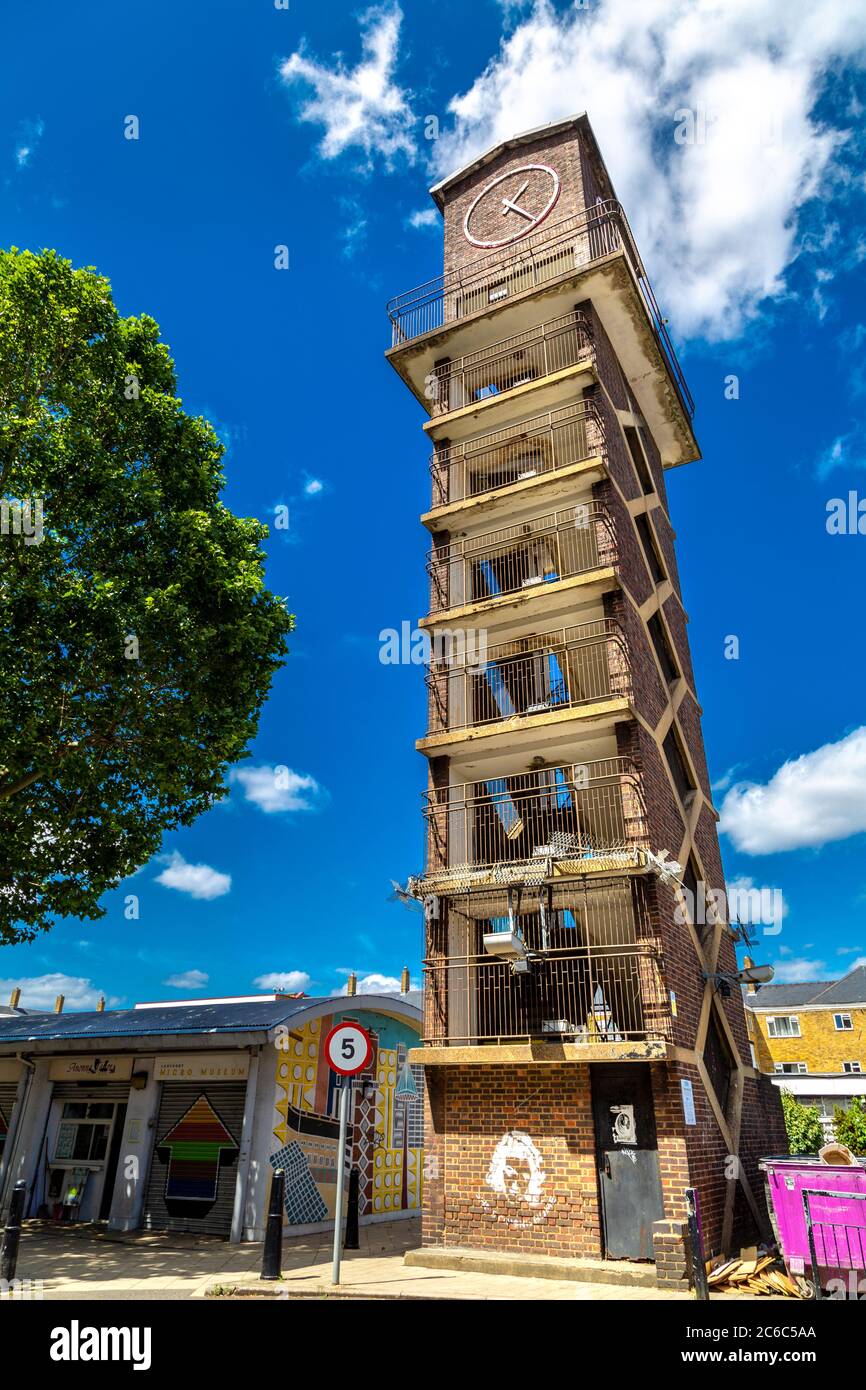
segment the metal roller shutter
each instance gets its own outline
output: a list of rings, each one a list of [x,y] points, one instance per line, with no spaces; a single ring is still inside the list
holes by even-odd
[[[0,1083],[0,1158],[3,1155],[6,1139],[11,1129],[12,1123],[12,1113],[17,1094],[17,1082],[10,1083]]]
[[[97,1081],[74,1081],[55,1083],[52,1098],[67,1101],[87,1099],[108,1102],[128,1102],[130,1087],[129,1082],[111,1082],[101,1083]]]
[[[229,1236],[234,1204],[238,1155],[247,1083],[163,1083],[154,1147],[142,1220],[144,1228]]]

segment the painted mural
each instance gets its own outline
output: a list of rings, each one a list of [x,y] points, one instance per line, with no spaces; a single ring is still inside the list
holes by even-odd
[[[217,1197],[220,1164],[237,1152],[238,1144],[217,1113],[206,1094],[202,1093],[180,1119],[156,1144],[160,1158],[167,1159],[164,1199],[167,1209],[173,1214],[186,1209],[186,1204],[202,1203],[202,1207],[193,1209],[195,1215],[203,1214],[212,1207]]]
[[[423,1159],[423,1100],[422,1067],[408,1064],[408,1050],[418,1045],[418,1034],[406,1023],[375,1012],[344,1010],[304,1023],[298,1040],[286,1037],[276,1055],[277,1095],[273,1133],[278,1144],[270,1158],[271,1165],[286,1172],[285,1209],[289,1225],[311,1224],[333,1218],[335,1208],[339,1092],[342,1082],[320,1055],[320,1043],[337,1021],[358,1021],[373,1037],[373,1054],[369,1069],[361,1078],[365,1084],[354,1088],[350,1112],[351,1164],[359,1169],[359,1215],[382,1215],[420,1208]]]

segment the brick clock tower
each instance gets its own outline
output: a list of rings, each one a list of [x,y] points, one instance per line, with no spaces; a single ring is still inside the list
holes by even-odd
[[[687,388],[635,244],[585,115],[510,138],[431,190],[444,218],[444,275],[390,301],[393,343],[387,358],[428,413],[432,497],[422,521],[430,533],[429,723],[418,747],[429,759],[425,869],[413,885],[425,904],[425,1042],[412,1058],[424,1063],[428,1096],[423,1247],[478,1247],[490,1252],[655,1260],[662,1283],[685,1277],[685,1188],[699,1191],[707,1255],[768,1227],[757,1157],[787,1149],[777,1091],[752,1067],[740,989],[719,977],[737,970],[731,929],[705,905],[705,891],[724,884],[665,484],[665,470],[699,458]]]

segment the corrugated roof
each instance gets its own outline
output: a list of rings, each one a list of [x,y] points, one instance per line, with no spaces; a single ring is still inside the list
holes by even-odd
[[[137,1037],[158,1034],[196,1034],[265,1031],[322,1002],[318,999],[306,998],[236,1004],[198,1004],[188,1006],[60,1014],[50,1013],[0,1017],[0,1043],[74,1039],[98,1039],[110,1037]]]
[[[841,1005],[866,1004],[866,967],[859,966],[841,979],[829,981],[771,984],[763,986],[754,994],[744,995],[746,1006],[753,1009],[801,1007],[808,1005],[830,1007]]]

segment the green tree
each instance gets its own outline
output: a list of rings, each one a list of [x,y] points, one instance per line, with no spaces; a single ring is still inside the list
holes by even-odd
[[[0,941],[30,940],[59,916],[99,918],[99,897],[155,854],[165,832],[189,823],[224,795],[227,766],[246,754],[274,673],[283,662],[294,618],[264,584],[263,524],[234,516],[220,501],[222,446],[209,422],[186,415],[176,394],[175,366],[152,318],[119,316],[106,279],[50,253],[12,250],[0,253],[0,897]]]
[[[846,1110],[836,1106],[834,1113],[834,1132],[837,1140],[848,1147],[856,1156],[866,1155],[866,1108],[862,1097],[855,1096]]]
[[[782,1089],[781,1094],[782,1107],[789,1141],[791,1155],[815,1154],[825,1143],[823,1126],[817,1107],[804,1105],[795,1098],[792,1093]]]

